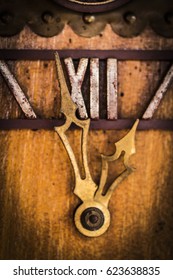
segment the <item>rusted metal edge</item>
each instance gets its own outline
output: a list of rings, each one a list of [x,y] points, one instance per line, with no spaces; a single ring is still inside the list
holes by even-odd
[[[6,130],[27,129],[36,130],[40,129],[51,130],[55,127],[62,126],[65,122],[65,120],[49,119],[34,119],[30,120],[26,119],[1,119],[0,122],[0,130]],[[128,119],[120,119],[113,121],[106,120],[100,119],[102,120],[94,121],[92,120],[90,125],[90,129],[93,130],[117,130],[130,129],[134,123],[135,121],[136,120]],[[138,130],[173,130],[173,120],[165,120],[153,119],[151,120],[140,120],[138,127]],[[76,129],[79,128],[74,125],[72,125],[72,129]]]
[[[119,60],[144,60],[169,61],[173,60],[173,50],[83,50],[79,49],[63,50],[42,49],[44,50],[28,49],[0,49],[0,59],[3,60],[44,60],[42,61],[49,60],[54,60],[55,51],[59,53],[60,58],[65,58],[70,57],[74,59],[87,58],[98,58],[100,59],[115,58]]]
[[[97,12],[104,12],[109,11],[113,9],[117,8],[131,1],[129,0],[118,0],[108,3],[103,4],[103,3],[97,1],[97,3],[96,4],[98,5],[88,4],[90,3],[84,4],[75,2],[75,1],[73,2],[61,0],[54,0],[54,1],[63,6],[70,9],[80,12],[94,13]],[[96,1],[92,1],[95,2],[96,2]]]

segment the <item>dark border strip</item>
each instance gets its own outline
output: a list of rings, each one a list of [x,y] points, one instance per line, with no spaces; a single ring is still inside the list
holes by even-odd
[[[52,130],[55,126],[59,126],[63,125],[65,121],[64,120],[36,119],[32,120],[24,119],[10,119],[6,120],[2,119],[4,120],[0,120],[0,130],[6,130],[27,129],[36,130],[41,129]],[[136,120],[126,119],[120,119],[115,121],[101,120],[95,121],[91,121],[90,128],[92,130],[115,130],[130,129],[134,123],[135,121]],[[150,129],[159,130],[173,130],[173,120],[158,120],[154,119],[156,120],[140,120],[138,127],[138,130],[152,130]],[[77,128],[79,128],[73,124],[72,129]]]
[[[111,58],[115,58],[119,60],[157,60],[155,61],[169,60],[167,61],[173,60],[173,50],[81,50],[75,49],[61,50],[43,49],[45,50],[27,49],[0,49],[0,59],[3,60],[55,60],[54,55],[56,51],[58,52],[61,58],[71,57],[74,59],[78,59],[82,57],[91,58],[95,58],[94,57],[102,59]]]
[[[129,2],[131,0],[116,0],[110,3],[102,4],[98,2],[98,4],[93,6],[94,5],[87,5],[80,3],[73,2],[67,1],[69,2],[62,0],[54,0],[54,1],[63,6],[70,9],[81,12],[95,13],[96,12],[105,12],[119,7]],[[94,0],[93,2],[95,2]]]

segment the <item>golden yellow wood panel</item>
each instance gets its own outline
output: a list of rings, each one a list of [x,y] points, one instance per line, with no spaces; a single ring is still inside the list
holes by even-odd
[[[144,259],[169,259],[172,255],[172,234],[173,230],[172,223],[173,206],[172,202],[173,192],[173,175],[172,171],[173,163],[173,152],[172,148],[173,132],[161,132],[157,131],[143,132],[137,132],[137,154],[133,156],[132,162],[137,171],[121,184],[112,197],[110,204],[110,210],[112,218],[110,229],[103,236],[96,238],[88,238],[81,235],[74,226],[73,217],[74,211],[80,202],[73,194],[72,190],[74,185],[72,169],[63,146],[55,132],[37,131],[13,131],[9,132],[1,132],[1,154],[1,233],[0,237],[1,241],[0,249],[2,259]],[[119,133],[115,131],[103,133],[101,130],[96,132],[90,132],[89,139],[90,164],[93,177],[97,182],[100,175],[100,152],[113,152],[113,145],[108,142],[123,136],[124,132]],[[75,131],[70,133],[70,139],[75,141],[77,150],[78,144],[76,140],[79,132]],[[112,166],[111,172],[115,171]]]

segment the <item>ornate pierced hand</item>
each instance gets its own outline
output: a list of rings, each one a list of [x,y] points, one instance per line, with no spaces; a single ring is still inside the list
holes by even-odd
[[[67,151],[73,167],[75,175],[75,185],[74,192],[83,202],[76,211],[74,219],[76,226],[81,233],[89,237],[94,237],[99,236],[107,230],[110,224],[110,213],[108,209],[108,203],[115,188],[133,171],[128,162],[131,155],[135,153],[135,133],[139,121],[137,120],[128,134],[115,144],[116,150],[115,154],[108,156],[102,155],[102,172],[99,186],[95,184],[91,176],[88,164],[87,155],[87,139],[90,122],[90,119],[86,120],[79,120],[76,116],[77,107],[73,102],[70,96],[68,88],[65,79],[61,63],[58,54],[55,54],[56,60],[57,70],[61,93],[61,112],[66,116],[66,121],[64,125],[60,127],[55,127],[55,130],[59,135]],[[82,135],[80,151],[81,151],[83,168],[85,173],[84,179],[82,178],[79,169],[76,159],[65,132],[68,130],[72,123],[74,123],[82,129]],[[124,151],[124,163],[125,169],[114,181],[107,191],[105,195],[103,195],[103,190],[107,180],[108,172],[108,163],[117,160],[121,155]]]

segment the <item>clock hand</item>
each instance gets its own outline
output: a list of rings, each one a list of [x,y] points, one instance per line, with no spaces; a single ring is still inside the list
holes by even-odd
[[[61,92],[61,112],[66,116],[66,121],[64,125],[60,127],[55,127],[55,130],[59,135],[67,151],[73,167],[75,175],[75,185],[74,192],[83,202],[77,209],[74,216],[76,226],[81,233],[89,237],[94,237],[99,236],[105,232],[109,226],[110,222],[110,214],[108,208],[109,201],[114,190],[133,170],[129,164],[129,159],[131,155],[135,153],[135,145],[134,141],[136,129],[139,121],[137,120],[128,134],[115,144],[116,148],[115,154],[111,156],[106,156],[102,155],[102,173],[99,187],[95,184],[91,176],[89,169],[87,157],[87,139],[90,121],[91,120],[79,120],[76,116],[77,107],[72,100],[67,85],[58,53],[55,54],[58,78]],[[76,159],[67,137],[65,134],[71,125],[73,122],[82,129],[82,135],[80,151],[82,156],[85,175],[84,179],[81,176]],[[108,172],[108,162],[114,161],[118,159],[122,153],[124,151],[124,159],[125,171],[116,178],[104,196],[103,193],[103,189],[107,180]]]
[[[133,172],[133,168],[129,165],[129,159],[131,155],[135,154],[135,135],[139,120],[138,121],[137,119],[132,128],[122,139],[115,143],[116,151],[113,155],[109,156],[102,155],[102,169],[100,183],[98,190],[95,196],[95,200],[97,200],[104,204],[106,206],[108,206],[108,204],[113,192],[124,179]],[[108,172],[108,163],[111,162],[116,161],[120,156],[124,151],[124,155],[123,162],[126,169],[116,178],[107,191],[105,195],[103,195],[103,190],[107,180]]]
[[[135,154],[135,134],[139,121],[140,120],[136,120],[136,121],[129,133],[116,143],[115,142],[116,151],[113,155],[109,156],[102,155],[102,169],[99,187],[98,187],[96,192],[93,197],[92,201],[85,201],[77,210],[75,214],[75,223],[79,231],[85,235],[90,237],[94,237],[102,235],[108,228],[110,224],[110,214],[108,208],[108,204],[115,188],[117,188],[122,181],[126,178],[133,172],[133,168],[129,164],[129,160],[131,155]],[[124,151],[124,157],[123,161],[125,169],[113,182],[109,187],[105,195],[103,194],[103,190],[107,180],[108,174],[108,163],[115,161],[120,157]]]
[[[66,116],[66,121],[64,125],[60,127],[55,127],[55,130],[59,135],[67,151],[73,167],[75,175],[75,184],[74,193],[83,201],[87,200],[92,199],[97,188],[97,187],[92,178],[89,169],[87,157],[87,139],[90,122],[90,120],[80,120],[76,117],[76,113],[77,107],[73,102],[70,95],[65,79],[61,63],[59,58],[58,53],[55,54],[57,69],[58,77],[61,93],[61,112]],[[65,133],[68,129],[72,123],[74,123],[81,128],[82,128],[81,151],[82,158],[85,175],[85,179],[82,179],[79,170],[74,153],[71,147],[67,137]]]

